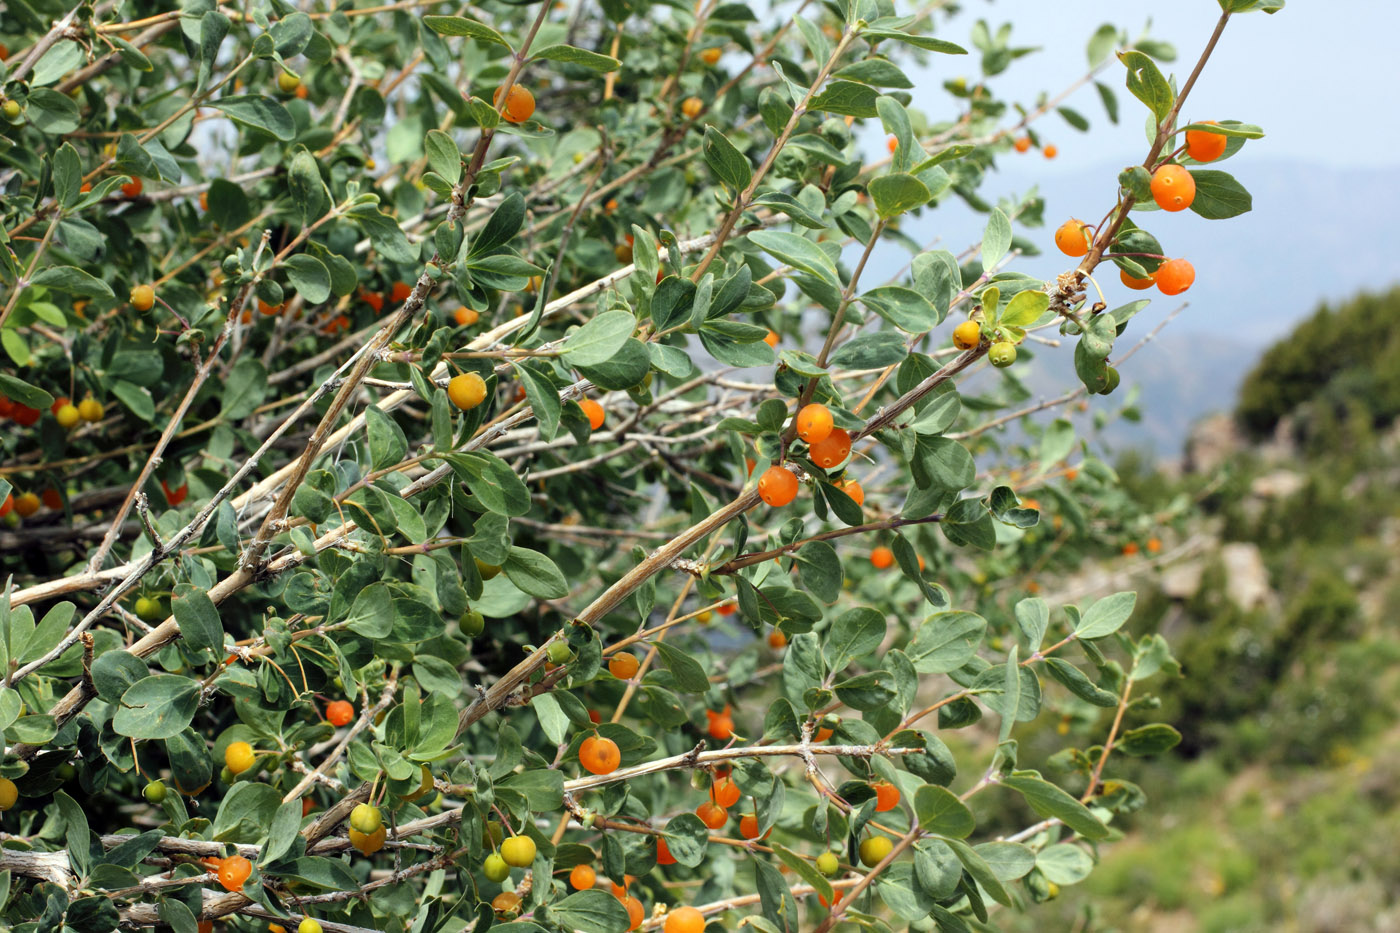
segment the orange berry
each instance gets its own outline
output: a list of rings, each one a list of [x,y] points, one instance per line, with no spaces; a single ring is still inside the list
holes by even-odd
[[[849,433],[844,429],[834,427],[830,434],[822,441],[811,445],[809,451],[809,457],[815,465],[824,469],[834,468],[846,460],[850,453],[852,444]]]
[[[785,467],[774,465],[768,468],[760,478],[758,485],[759,497],[770,506],[775,507],[786,506],[794,500],[798,492],[799,484],[797,477]]]
[[[500,892],[492,899],[491,906],[496,913],[502,915],[514,914],[518,912],[521,902],[520,896],[513,892]]]
[[[473,409],[480,405],[485,399],[487,395],[487,388],[481,375],[475,372],[468,372],[456,375],[448,382],[447,393],[450,401],[459,409],[465,411]]]
[[[300,84],[296,87],[295,96],[299,99],[306,100],[309,96],[309,91],[305,84]]]
[[[870,561],[875,568],[882,570],[887,569],[895,563],[895,557],[892,550],[886,546],[881,545],[873,548],[870,554]]]
[[[703,933],[705,926],[704,915],[697,909],[690,906],[681,906],[669,912],[664,923],[664,933]]]
[[[579,756],[580,762],[585,769],[596,775],[610,774],[617,769],[620,763],[620,751],[616,743],[612,740],[601,736],[591,735],[580,745]]]
[[[1155,283],[1155,274],[1150,274],[1146,279],[1139,279],[1129,275],[1127,271],[1120,269],[1120,281],[1127,287],[1134,290],[1144,290],[1152,287]]]
[[[601,404],[592,399],[585,398],[579,401],[579,405],[589,422],[591,430],[595,431],[602,427],[605,421],[606,414]]]
[[[845,894],[844,890],[840,889],[836,889],[833,893],[833,902],[840,902]],[[829,908],[831,904],[824,895],[818,895],[818,900],[822,907]]]
[[[825,727],[818,727],[814,735],[813,741],[820,742],[824,742],[830,738],[834,733],[834,729]]]
[[[1213,161],[1218,158],[1224,153],[1228,141],[1227,137],[1222,134],[1206,130],[1188,130],[1185,135],[1187,153],[1192,160],[1204,163]],[[1215,121],[1199,121],[1204,124],[1217,125]]]
[[[677,860],[670,851],[665,838],[657,836],[657,865],[668,865],[675,864]]]
[[[712,802],[708,801],[697,806],[695,813],[708,828],[715,830],[724,826],[728,818],[727,810]]]
[[[1155,554],[1160,552],[1162,547],[1162,543],[1158,537],[1150,537],[1144,546],[1149,553]]]
[[[526,88],[518,84],[513,84],[506,95],[505,105],[501,112],[504,119],[508,122],[515,124],[523,123],[533,115],[536,106],[533,94]],[[493,95],[493,105],[500,108],[501,104],[502,88],[498,87]]]
[[[633,896],[628,896],[624,901],[624,905],[628,913],[629,919],[628,932],[639,929],[645,918],[645,910],[640,900]]]
[[[479,321],[479,312],[473,309],[465,307],[458,307],[454,313],[454,321],[459,326],[473,326]]]
[[[1123,545],[1122,550],[1123,555],[1128,556],[1135,556],[1139,551],[1139,547],[1136,542],[1131,542],[1131,541]]]
[[[735,805],[741,799],[741,791],[737,784],[727,777],[722,777],[713,782],[710,792],[710,798],[713,803],[726,809]]]
[[[304,797],[302,801],[302,816],[305,817],[315,810],[315,802],[309,797]]]
[[[390,302],[397,305],[405,302],[412,292],[412,287],[406,283],[401,281],[396,281],[391,288],[390,298]]]
[[[887,781],[880,781],[873,785],[876,795],[876,812],[884,812],[894,809],[900,801],[901,795],[899,790],[894,784]]]
[[[1155,281],[1159,290],[1165,295],[1172,296],[1179,294],[1189,289],[1194,282],[1194,268],[1190,262],[1184,259],[1173,259],[1163,263],[1159,268],[1155,276]]]
[[[8,493],[2,503],[0,503],[0,519],[6,516],[14,509],[14,498],[13,493]]]
[[[887,138],[887,149],[892,155],[898,149],[898,139],[892,135]]]
[[[832,414],[826,406],[819,403],[812,403],[803,407],[798,413],[796,420],[796,426],[798,435],[809,444],[819,443],[829,436],[834,426]]]
[[[207,212],[209,208],[208,203],[208,191],[206,190],[200,192],[198,204],[199,202],[200,209]]]
[[[1031,147],[1031,141],[1029,137],[1022,136],[1014,141],[1014,150],[1019,153],[1026,153]]]
[[[134,178],[133,180],[120,186],[120,189],[126,197],[131,198],[139,197],[143,190],[143,181],[139,178]]]
[[[384,296],[377,293],[373,293],[361,290],[359,296],[365,303],[369,305],[376,315],[382,312],[384,301]]]
[[[1091,242],[1091,237],[1088,225],[1077,219],[1070,219],[1059,227],[1054,236],[1054,240],[1057,247],[1064,254],[1071,257],[1081,257],[1087,253]]]
[[[28,427],[33,426],[39,419],[42,413],[37,409],[31,408],[20,403],[15,403],[13,411],[11,416],[15,422],[23,426]]]
[[[769,635],[767,640],[770,647],[775,650],[780,650],[786,646],[787,642],[787,637],[781,630],[775,629]]]
[[[716,740],[725,741],[733,736],[733,721],[729,704],[721,712],[706,709],[705,713],[709,721],[707,729],[709,735]],[[728,614],[723,612],[723,606],[720,614]]]
[[[80,187],[80,193],[89,193],[91,190],[91,183],[83,183]]]
[[[969,320],[961,323],[954,329],[953,340],[955,348],[961,350],[969,350],[978,346],[981,341],[981,325],[975,321]]]
[[[343,700],[338,700],[327,704],[325,719],[335,727],[342,727],[350,723],[354,717],[354,707],[350,702]]]
[[[1053,145],[1048,145],[1043,148],[1043,155],[1048,159],[1052,159],[1056,157],[1058,153],[1057,147]]]
[[[44,506],[55,511],[62,509],[62,496],[56,488],[49,487],[41,495],[41,500]]]
[[[1186,168],[1177,164],[1164,164],[1153,173],[1150,186],[1154,200],[1159,207],[1169,212],[1177,212],[1189,208],[1195,198],[1196,186],[1194,178]]]
[[[918,567],[921,574],[925,569],[926,565],[924,557],[921,555],[916,555]]]
[[[739,827],[740,835],[746,839],[752,839],[759,838],[759,825],[756,815],[752,814],[746,814],[741,818]],[[763,838],[767,838],[771,833],[771,827],[769,831],[763,834]]]
[[[155,293],[153,287],[148,284],[141,284],[132,289],[129,296],[129,302],[134,309],[141,312],[149,311],[155,302]]]
[[[770,329],[763,341],[772,347],[776,348],[780,340],[779,335],[774,331]]]
[[[272,305],[258,298],[258,308],[260,313],[265,316],[273,316],[278,314],[283,310],[284,304]]]
[[[684,116],[688,119],[693,120],[699,116],[703,109],[703,103],[700,98],[692,96],[685,99],[681,105],[681,110]]]
[[[608,668],[615,678],[622,680],[628,680],[635,676],[640,666],[637,658],[632,654],[625,652],[620,652],[612,657],[608,663]]]
[[[713,66],[720,60],[722,51],[719,47],[711,47],[703,50],[700,54],[701,59],[708,65]]]
[[[605,212],[610,213],[614,211],[618,208],[618,201],[614,198],[609,198],[604,205]]]
[[[596,871],[588,865],[581,864],[573,867],[569,875],[569,884],[576,890],[585,890],[592,889],[596,883]]]
[[[717,610],[721,616],[731,616],[737,612],[737,603],[730,601],[719,606]]]
[[[1069,467],[1064,472],[1064,476],[1066,480],[1072,482],[1077,479],[1079,472],[1077,468]]]
[[[859,506],[862,506],[865,500],[865,493],[862,486],[858,481],[847,479],[835,485],[840,489]]]
[[[188,484],[186,483],[173,490],[170,488],[165,480],[161,480],[160,484],[169,505],[173,507],[181,504],[187,498],[188,492]]]
[[[241,892],[244,884],[251,874],[252,864],[248,859],[240,855],[234,855],[223,859],[218,870],[218,880],[225,889],[231,892]]]

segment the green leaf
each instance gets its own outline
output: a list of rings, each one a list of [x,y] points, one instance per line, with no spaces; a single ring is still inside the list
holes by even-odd
[[[304,147],[298,147],[288,166],[288,186],[294,201],[301,209],[304,223],[320,218],[329,205],[329,197],[315,157]]]
[[[462,157],[456,142],[446,133],[433,128],[425,135],[424,148],[431,169],[450,184],[456,185],[462,174]]]
[[[200,690],[198,682],[188,677],[171,674],[158,674],[146,677],[136,682],[124,692],[112,721],[112,727],[118,734],[137,739],[163,739],[176,735],[188,726],[197,710]]]
[[[371,404],[365,409],[365,417],[372,467],[376,471],[398,463],[404,458],[408,447],[407,439],[402,429],[394,420],[375,405]]]
[[[1173,748],[1181,742],[1181,734],[1171,725],[1163,723],[1154,723],[1124,732],[1115,745],[1114,749],[1131,756],[1143,757],[1161,754]]]
[[[579,65],[601,73],[616,71],[621,67],[621,61],[613,57],[567,45],[560,45],[549,46],[533,54],[531,60],[548,60]]]
[[[878,58],[868,58],[843,67],[834,74],[833,78],[853,81],[878,87],[913,88],[914,84],[900,69],[886,59]]]
[[[77,103],[66,95],[48,88],[36,87],[29,91],[26,103],[26,114],[33,126],[42,132],[53,135],[60,135],[74,132],[79,126],[79,109]]]
[[[510,49],[510,45],[500,33],[485,24],[463,16],[423,16],[423,23],[439,35],[474,38],[496,43]]]
[[[1047,847],[1037,854],[1034,861],[1035,867],[1051,882],[1061,885],[1075,884],[1087,878],[1093,868],[1094,863],[1092,857],[1079,846],[1068,843],[1059,843]]]
[[[738,149],[721,133],[712,126],[706,126],[702,146],[703,157],[715,175],[735,192],[743,191],[750,183],[752,176],[752,169],[748,161]]]
[[[81,195],[82,173],[81,158],[71,143],[65,142],[53,155],[53,180],[56,197],[61,207],[68,208],[78,201]]]
[[[585,933],[624,933],[630,925],[628,913],[621,901],[609,892],[597,888],[576,892],[552,904],[550,910],[552,919],[566,928],[579,930]]]
[[[115,298],[114,292],[107,283],[74,266],[53,266],[41,270],[32,278],[31,283],[56,290],[89,297],[104,298]]]
[[[951,792],[943,787],[931,784],[924,784],[917,789],[914,799],[914,805],[920,828],[927,832],[960,839],[968,836],[975,829],[976,821],[970,809]]]
[[[868,186],[868,190],[879,216],[883,219],[889,219],[925,204],[931,199],[932,195],[927,186],[913,175],[900,173],[891,173],[873,178]]]
[[[471,256],[486,255],[509,242],[516,234],[522,225],[525,215],[525,204],[523,196],[519,191],[512,191],[501,202],[482,229],[472,241],[469,252]]]
[[[754,244],[780,261],[812,275],[833,287],[840,287],[839,277],[834,263],[828,255],[812,241],[796,234],[784,231],[763,230],[750,233],[748,238]]]
[[[1194,169],[1190,172],[1196,183],[1196,195],[1189,209],[1205,219],[1227,219],[1252,210],[1252,198],[1249,192],[1232,176],[1222,171],[1205,169]]]
[[[291,255],[284,263],[290,283],[307,304],[318,304],[327,300],[331,293],[330,274],[325,264],[315,257],[305,253]]]
[[[504,571],[512,583],[523,592],[541,599],[557,599],[568,595],[569,587],[562,573],[551,559],[539,552],[520,547],[512,546],[503,566]]]
[[[1036,322],[1049,308],[1049,296],[1044,292],[1036,290],[1026,290],[1016,294],[1003,311],[1000,320],[1001,325],[1025,328]]]
[[[1075,636],[1082,639],[1092,639],[1101,638],[1113,634],[1126,622],[1133,612],[1136,603],[1137,593],[1132,591],[1121,591],[1097,601],[1086,611],[1075,629]]]
[[[1168,82],[1151,58],[1139,51],[1119,52],[1118,56],[1127,69],[1126,85],[1129,91],[1147,106],[1159,124],[1167,118],[1174,100],[1174,94]]]
[[[706,693],[710,687],[709,678],[701,664],[688,654],[666,642],[658,641],[654,643],[663,661],[674,677],[674,686],[680,691],[690,693]]]
[[[44,410],[50,408],[55,400],[51,394],[44,390],[29,384],[8,373],[0,372],[0,393],[12,400],[33,408]]]
[[[854,709],[866,712],[877,710],[887,706],[896,696],[894,678],[888,671],[880,670],[860,674],[835,685],[834,689],[841,702]]]
[[[822,652],[828,670],[833,673],[841,671],[853,661],[875,651],[883,640],[887,630],[885,617],[875,610],[867,607],[857,607],[844,613],[835,620],[822,643]]]
[[[810,229],[825,229],[828,225],[819,215],[790,195],[780,192],[767,192],[755,198],[751,203],[754,208],[766,207],[786,214],[796,222]]]
[[[904,337],[892,331],[876,331],[862,334],[846,342],[833,353],[829,361],[831,366],[857,370],[882,368],[898,364],[909,354]]]
[[[281,141],[290,141],[295,137],[296,129],[295,122],[285,107],[275,99],[257,95],[247,95],[212,99],[209,104],[236,122],[268,133]]]
[[[225,796],[213,821],[212,833],[215,840],[245,844],[259,844],[268,837],[273,820],[282,804],[281,795],[277,789],[267,784],[247,780],[236,782]]]
[[[548,812],[559,810],[563,805],[564,779],[562,771],[549,769],[536,769],[511,774],[501,780],[497,786],[517,791],[525,796],[531,809]]]
[[[943,842],[951,848],[972,878],[995,900],[1004,906],[1011,907],[1014,903],[1010,894],[1002,884],[996,873],[984,858],[969,845],[957,838],[944,838]]]
[[[878,116],[876,100],[880,94],[872,87],[850,81],[832,80],[821,93],[811,99],[808,107],[809,111],[822,112],[865,118],[874,118]]]
[[[975,654],[985,632],[987,623],[982,617],[970,612],[957,610],[935,613],[927,617],[907,646],[906,652],[918,673],[925,674],[941,674],[956,670],[968,662]]]
[[[1119,699],[1117,695],[1096,685],[1080,670],[1072,664],[1059,658],[1047,658],[1045,662],[1047,671],[1052,677],[1081,699],[1093,705],[1105,708],[1116,707]]]
[[[1028,874],[1036,865],[1036,854],[1028,847],[1022,844],[999,840],[975,845],[974,849],[985,861],[999,880],[1005,882],[1014,881]]]
[[[606,362],[616,356],[636,328],[636,320],[631,313],[623,310],[612,310],[599,313],[566,338],[561,347],[561,358],[570,366],[595,366]]]
[[[938,311],[926,296],[913,289],[901,286],[880,286],[860,296],[859,300],[891,323],[910,334],[924,334],[942,322]]]
[[[863,31],[862,36],[868,39],[891,39],[902,42],[923,50],[949,54],[967,54],[966,49],[954,43],[922,35],[913,35],[886,29],[874,28]]]
[[[350,630],[367,638],[376,639],[385,637],[392,631],[394,623],[394,614],[391,594],[386,584],[376,583],[361,590],[356,596],[345,621]]]
[[[1020,771],[1001,777],[1001,783],[1021,793],[1033,810],[1043,817],[1060,819],[1066,826],[1088,839],[1092,840],[1105,838],[1109,833],[1108,828],[1081,803],[1062,789],[1046,781],[1035,771]]]
[[[1012,230],[1009,218],[998,208],[993,208],[983,233],[982,252],[982,260],[984,268],[991,269],[1005,256],[1012,242]]]
[[[217,652],[223,649],[224,635],[219,612],[205,590],[183,583],[176,588],[170,605],[183,640],[193,650],[208,649]]]

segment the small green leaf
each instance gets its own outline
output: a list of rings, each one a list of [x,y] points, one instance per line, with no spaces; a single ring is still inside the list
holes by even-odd
[[[463,36],[493,42],[510,49],[510,45],[500,33],[485,24],[463,16],[423,16],[423,23],[439,35],[459,37]]]
[[[531,60],[548,60],[579,65],[601,73],[616,71],[621,67],[621,61],[613,57],[567,45],[560,45],[549,46],[533,54]]]

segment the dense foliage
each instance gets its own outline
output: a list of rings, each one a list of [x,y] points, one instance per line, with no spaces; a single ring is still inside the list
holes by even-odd
[[[1124,287],[1179,295],[1195,277],[1144,225],[1188,243],[1190,224],[1248,211],[1250,196],[1218,163],[1263,134],[1235,120],[1186,123],[1182,107],[1233,15],[1283,7],[1281,0],[1226,0],[1202,53],[1179,84],[1159,70],[1172,48],[1106,25],[1089,38],[1087,74],[1109,119],[1119,119],[1119,78],[1149,116],[1146,158],[1105,183],[1102,222],[1066,221],[1053,240],[1076,264],[1048,283],[1008,268],[1042,222],[1038,199],[987,204],[977,190],[998,159],[1052,149],[1041,118],[1090,125],[1057,97],[1022,106],[997,99],[989,80],[1032,52],[982,21],[965,26],[980,74],[919,95],[910,74],[963,61],[941,4],[908,16],[877,0],[797,7],[765,26],[742,4],[483,5],[445,16],[431,4],[292,6],[75,7],[41,1],[6,6],[0,170],[0,345],[7,356],[0,492],[4,496],[0,801],[0,913],[14,929],[94,933],[124,927],[332,930],[699,930],[741,916],[764,931],[855,925],[960,930],[1084,880],[1116,819],[1147,802],[1116,762],[1170,750],[1179,739],[1148,690],[1178,667],[1161,635],[1126,630],[1137,597],[1123,591],[1082,606],[1033,597],[1036,571],[1092,553],[1145,519],[1064,418],[1033,425],[1030,415],[1116,390],[1122,336],[1147,299],[1110,306],[1094,271],[1107,261]],[[900,227],[956,198],[988,216],[982,241],[961,254],[919,247]],[[1077,389],[1033,405],[1017,375],[1041,340],[1073,342]],[[1020,733],[1049,707],[1084,728],[1022,749]],[[908,250],[908,265],[889,283],[862,281],[877,246]],[[867,122],[889,135],[889,153],[868,161],[856,129]],[[1002,374],[976,392],[958,387],[989,364]]]

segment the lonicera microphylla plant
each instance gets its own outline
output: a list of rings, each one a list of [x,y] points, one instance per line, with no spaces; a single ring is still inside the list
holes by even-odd
[[[1079,607],[1031,596],[1033,579],[1071,568],[1134,516],[1103,463],[1076,448],[1072,408],[1048,425],[1024,419],[1047,405],[987,413],[1009,390],[963,407],[958,388],[975,371],[1012,388],[1032,365],[1069,377],[1069,360],[1035,357],[1032,332],[1054,328],[1075,345],[1073,405],[1119,385],[1115,342],[1149,304],[1095,273],[1104,260],[1172,295],[1195,280],[1188,218],[1141,213],[1155,194],[1210,219],[1249,209],[1246,191],[1217,166],[1262,131],[1217,115],[1186,125],[1187,98],[1234,14],[1282,7],[1280,0],[1229,0],[1198,62],[1176,83],[1153,61],[1169,48],[1105,25],[1089,42],[1089,75],[1115,120],[1123,80],[1157,127],[1144,162],[1105,182],[1104,203],[1054,207],[1083,218],[1063,241],[1079,263],[1048,283],[1014,270],[1013,235],[1050,245],[1040,200],[985,202],[977,191],[1002,158],[1040,142],[1047,108],[1014,108],[987,81],[1033,50],[934,6],[804,3],[778,20],[740,4],[520,4],[483,7],[197,3],[165,11],[36,3],[0,22],[0,153],[0,348],[0,496],[2,827],[3,921],[20,929],[207,929],[458,930],[516,917],[532,929],[699,933],[707,921],[822,933],[847,916],[956,931],[1000,906],[1032,907],[1086,874],[1119,816],[1151,798],[1118,773],[1121,756],[1166,752],[1179,736],[1152,717],[1151,678],[1177,669],[1160,636],[1127,630],[1135,595],[1120,592]],[[872,282],[876,247],[899,255],[954,198],[988,215],[983,238],[960,256],[938,248],[902,256],[894,280]],[[1010,421],[1024,421],[1031,444],[991,440]],[[1039,730],[1058,718],[1053,758]]]

